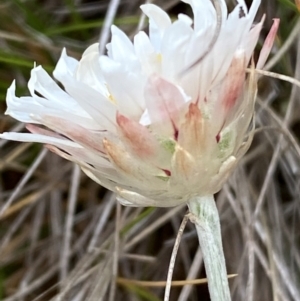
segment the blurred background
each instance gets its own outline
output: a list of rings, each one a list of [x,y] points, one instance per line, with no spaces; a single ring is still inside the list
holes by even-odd
[[[0,300],[11,301],[37,301],[48,300],[81,301],[112,300],[135,301],[144,300],[155,301],[162,300],[171,252],[182,219],[187,210],[185,206],[167,209],[155,208],[126,208],[118,205],[113,194],[98,185],[81,173],[79,168],[44,149],[41,145],[0,140]],[[233,300],[262,301],[300,301],[300,92],[299,88],[300,70],[300,25],[299,12],[293,0],[263,0],[256,21],[266,14],[266,19],[256,53],[258,53],[275,16],[281,20],[280,28],[266,70],[289,76],[291,83],[280,78],[260,77],[256,110],[256,132],[253,144],[236,171],[216,198],[221,218],[223,238],[228,274],[239,274],[229,280]],[[103,50],[110,37],[110,24],[116,24],[132,37],[138,30],[147,30],[147,20],[143,18],[139,7],[144,1],[128,0],[94,1],[74,0],[0,0],[0,131],[25,131],[24,125],[4,115],[6,91],[13,80],[17,80],[17,95],[28,95],[27,83],[33,64],[42,65],[51,74],[63,48],[67,48],[68,54],[78,59],[87,46],[99,40]],[[185,280],[178,286],[173,286],[170,300],[188,301],[209,300],[207,284],[191,284],[189,280],[206,278],[194,224],[188,223],[181,241],[174,272],[174,280]],[[176,0],[152,1],[166,10],[175,18],[181,12],[191,15],[190,6]],[[235,6],[235,1],[228,1],[229,10]]]

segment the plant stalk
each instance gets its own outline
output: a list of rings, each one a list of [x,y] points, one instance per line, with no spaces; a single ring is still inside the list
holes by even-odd
[[[190,218],[195,224],[203,257],[206,272],[208,281],[208,285],[211,301],[231,301],[229,286],[222,243],[220,224],[219,215],[214,198],[211,194],[210,196],[200,197],[194,197],[187,203],[191,214]]]

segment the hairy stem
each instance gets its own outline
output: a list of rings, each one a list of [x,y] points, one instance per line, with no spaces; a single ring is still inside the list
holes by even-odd
[[[231,301],[231,299],[223,250],[220,226],[219,216],[213,196],[207,196],[203,197],[194,197],[189,201],[188,206],[191,214],[190,218],[195,224],[201,248],[208,281],[208,285],[211,299],[211,301]]]

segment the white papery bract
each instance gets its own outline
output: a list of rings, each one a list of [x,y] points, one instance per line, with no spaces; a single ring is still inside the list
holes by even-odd
[[[225,2],[221,1],[221,26],[216,42],[211,42],[218,29],[217,13],[210,0],[185,0],[193,8],[194,20],[181,13],[173,23],[166,12],[151,3],[140,7],[150,20],[149,35],[141,31],[134,38],[133,43],[117,26],[112,26],[112,40],[107,46],[107,55],[99,55],[98,44],[91,45],[84,53],[80,61],[68,56],[64,49],[53,75],[63,85],[64,91],[40,66],[33,68],[28,85],[31,97],[15,97],[15,82],[7,91],[7,114],[28,124],[29,133],[2,133],[1,138],[22,141],[34,141],[44,143],[50,150],[71,161],[78,163],[86,174],[98,183],[117,193],[119,199],[123,204],[137,206],[174,206],[185,202],[192,197],[210,195],[219,191],[242,155],[247,151],[252,139],[252,122],[256,89],[255,74],[246,75],[246,70],[259,36],[263,21],[252,25],[261,0],[254,0],[248,13],[245,2],[241,0],[228,16]],[[259,58],[258,65],[262,67],[270,51],[278,24],[276,19]]]

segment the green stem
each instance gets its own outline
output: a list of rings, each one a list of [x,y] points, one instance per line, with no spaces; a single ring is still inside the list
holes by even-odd
[[[191,214],[191,219],[195,224],[201,248],[203,255],[204,263],[208,281],[209,292],[210,292],[211,301],[231,301],[230,293],[223,249],[222,242],[220,224],[219,216],[213,196],[207,196],[203,197],[194,197],[187,203]]]

